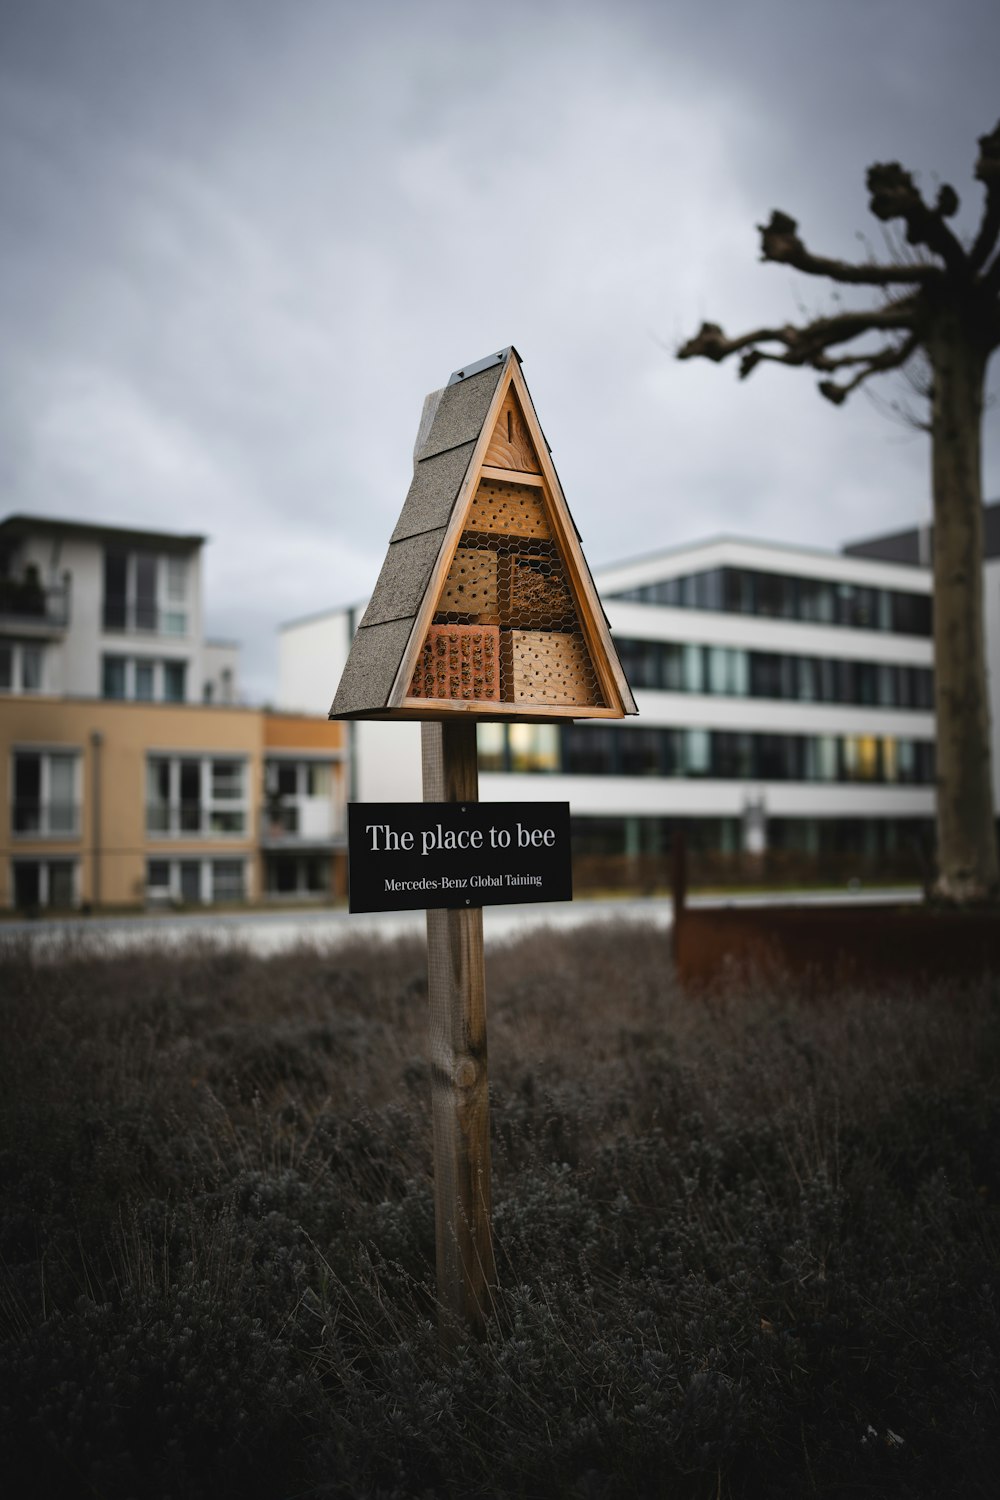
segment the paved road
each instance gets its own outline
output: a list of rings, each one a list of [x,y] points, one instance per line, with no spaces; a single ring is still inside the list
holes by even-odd
[[[115,951],[145,945],[174,947],[195,940],[242,946],[261,954],[275,953],[304,942],[323,949],[353,939],[391,940],[404,935],[423,936],[425,927],[423,911],[350,916],[346,911],[325,909],[317,911],[177,914],[169,913],[123,917],[98,917],[0,923],[0,948],[27,941],[36,952],[55,954],[68,948],[89,951]],[[488,943],[502,942],[539,927],[570,928],[593,922],[620,920],[670,928],[673,918],[671,900],[661,898],[578,900],[566,903],[484,907],[484,936]],[[921,894],[913,890],[803,893],[793,899],[800,904],[864,904],[869,902],[918,900]],[[691,905],[766,905],[794,898],[756,895],[732,897],[692,897]]]

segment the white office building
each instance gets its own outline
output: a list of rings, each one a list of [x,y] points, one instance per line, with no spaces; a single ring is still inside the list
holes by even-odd
[[[571,724],[483,724],[479,731],[482,800],[569,800],[577,856],[663,860],[675,828],[684,828],[690,848],[726,858],[766,850],[819,861],[834,872],[918,874],[932,853],[934,806],[933,648],[928,533],[914,531],[862,542],[836,554],[725,537],[655,553],[594,572],[618,651],[639,706],[639,719]],[[330,704],[361,608],[333,611],[282,627],[280,701],[283,708],[319,711]],[[352,725],[353,798],[362,802],[420,797],[419,726],[360,722]],[[994,730],[994,775],[1000,795],[1000,504],[986,507],[986,619]]]

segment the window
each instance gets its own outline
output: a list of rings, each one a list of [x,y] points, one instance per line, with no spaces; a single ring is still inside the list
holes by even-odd
[[[845,779],[851,781],[875,781],[881,779],[880,770],[879,741],[873,736],[845,736],[843,740],[843,763]]]
[[[890,783],[898,780],[898,748],[896,740],[885,738],[881,741],[883,780]]]
[[[833,585],[825,580],[801,579],[799,583],[799,617],[806,621],[829,624],[833,623],[835,611]]]
[[[217,759],[211,763],[212,800],[224,800],[240,799],[242,795],[243,762],[236,760],[227,761]]]
[[[203,822],[202,803],[202,762],[192,759],[183,759],[175,763],[178,791],[179,831],[195,833],[202,831]]]
[[[214,902],[227,902],[242,901],[245,897],[244,872],[244,862],[240,860],[213,860],[211,864],[212,898]]]
[[[42,691],[44,684],[44,648],[39,643],[23,641],[6,641],[0,644],[0,691],[21,692],[25,693]]]
[[[42,668],[43,654],[41,646],[33,644],[23,644],[21,651],[22,690],[26,692],[39,691],[42,686]]]
[[[509,725],[510,769],[516,772],[553,772],[559,770],[559,735],[557,726],[524,723]]]
[[[636,728],[621,737],[619,770],[623,775],[659,775],[663,768],[661,764],[661,737],[659,729]]]
[[[12,864],[12,880],[14,905],[18,910],[29,911],[40,908],[69,909],[77,905],[77,861],[68,859],[34,860],[15,859]]]
[[[716,732],[714,736],[715,762],[712,773],[726,779],[750,779],[753,774],[753,736],[745,732]]]
[[[663,647],[665,659],[664,663],[663,684],[668,691],[682,691],[685,685],[684,676],[684,651],[681,645],[671,643]]]
[[[147,831],[152,834],[207,834],[238,835],[245,833],[247,820],[246,793],[246,761],[235,758],[149,756],[147,763]]]
[[[123,699],[127,698],[126,681],[127,658],[119,656],[105,656],[102,661],[102,696],[107,699]]]
[[[498,723],[485,723],[477,726],[478,767],[482,771],[504,771],[506,767],[506,726]]]
[[[891,597],[892,628],[895,632],[900,633],[928,636],[932,633],[932,602],[929,594],[916,594],[893,591]]]
[[[15,751],[13,759],[13,801],[11,825],[15,834],[32,834],[44,836],[75,836],[78,832],[78,752],[48,751]]]
[[[269,896],[281,896],[314,897],[326,895],[330,889],[330,861],[328,856],[282,854],[270,857],[267,862],[267,891]]]
[[[139,701],[153,701],[155,694],[154,686],[155,676],[155,670],[154,663],[150,661],[135,661],[135,698]]]
[[[210,777],[210,804],[208,809],[210,828],[213,833],[232,834],[243,833],[245,824],[245,811],[242,805],[244,796],[244,762],[237,760],[216,760],[209,763]]]
[[[704,690],[703,673],[703,657],[702,646],[686,643],[683,648],[683,671],[684,687],[686,691],[699,693]]]
[[[332,791],[332,765],[328,762],[317,761],[305,763],[304,770],[305,796],[319,798],[329,798]]]
[[[126,629],[128,615],[128,554],[122,550],[107,548],[104,555],[104,596],[103,619],[105,629]]]
[[[567,726],[563,731],[564,769],[571,774],[612,775],[615,768],[615,751],[618,732],[596,723],[592,726]]]
[[[104,552],[104,586],[103,621],[105,630],[130,630],[180,636],[188,633],[188,557],[110,547]]]
[[[171,702],[185,702],[186,663],[182,661],[170,661],[163,664],[164,681],[164,701]]]
[[[708,648],[709,668],[709,691],[714,694],[726,694],[729,690],[729,678],[728,661],[729,653],[726,648],[717,646]]]
[[[702,729],[687,729],[685,733],[684,741],[685,751],[685,770],[688,775],[707,775],[710,768],[710,753],[711,743],[709,731]]]
[[[835,781],[837,777],[837,740],[832,735],[807,737],[805,744],[804,767],[805,780],[813,781]]]
[[[202,865],[200,861],[192,860],[177,861],[177,883],[182,903],[186,905],[194,905],[202,902]]]
[[[187,613],[184,607],[187,597],[188,562],[186,558],[181,556],[169,556],[165,559],[166,569],[166,608],[164,612],[164,633],[174,635],[184,635],[187,630]]]
[[[133,559],[134,585],[134,623],[136,629],[155,631],[158,625],[157,602],[157,556],[149,553],[137,553]]]

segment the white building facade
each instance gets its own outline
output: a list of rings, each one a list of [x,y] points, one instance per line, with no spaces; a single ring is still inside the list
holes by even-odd
[[[489,724],[480,726],[480,795],[484,801],[567,800],[571,807],[576,855],[662,863],[676,829],[684,829],[690,849],[733,861],[763,852],[825,867],[827,872],[921,876],[933,858],[934,764],[932,588],[926,536],[912,531],[831,553],[724,537],[649,555],[594,573],[619,654],[640,708],[638,720],[557,725]],[[319,712],[330,704],[361,609],[336,611],[288,625],[281,630],[280,703],[286,708]],[[350,726],[353,800],[409,800],[421,797],[418,726],[361,722]],[[987,507],[986,622],[993,711],[993,766],[1000,804],[1000,506]]]
[[[145,702],[236,703],[238,695],[238,646],[204,641],[203,630],[201,536],[148,531],[14,514],[0,522],[0,691],[96,697]]]

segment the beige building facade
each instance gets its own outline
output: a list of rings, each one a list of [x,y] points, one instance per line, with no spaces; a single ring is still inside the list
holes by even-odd
[[[224,906],[269,900],[331,900],[344,893],[346,877],[344,733],[341,725],[311,716],[214,705],[119,702],[100,699],[0,693],[0,908],[20,910]]]

